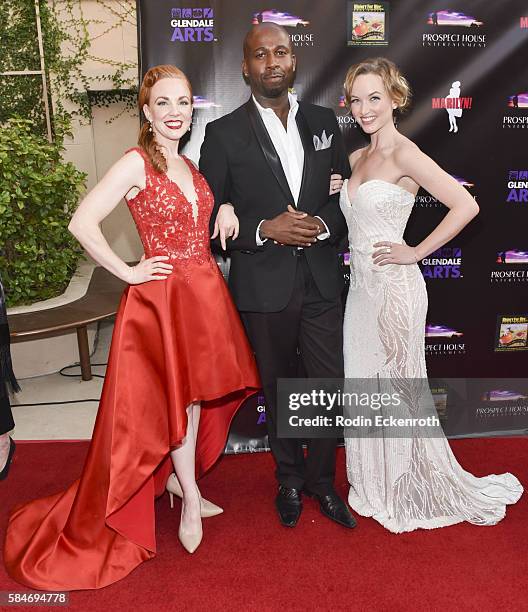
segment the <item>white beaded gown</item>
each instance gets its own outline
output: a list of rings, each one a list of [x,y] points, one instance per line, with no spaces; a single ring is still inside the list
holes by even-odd
[[[414,204],[414,195],[397,185],[381,180],[369,180],[361,185],[350,202],[345,181],[340,196],[340,205],[347,222],[349,232],[351,279],[346,306],[344,328],[344,361],[346,378],[388,380],[410,399],[398,409],[400,417],[417,417],[416,411],[424,411],[410,398],[420,387],[418,379],[427,380],[424,343],[425,323],[427,308],[427,294],[424,280],[417,264],[377,266],[372,261],[373,244],[379,241],[403,242],[403,233]],[[509,473],[478,478],[464,470],[457,461],[441,429],[438,425],[433,436],[418,427],[412,427],[406,437],[387,437],[379,429],[374,436],[347,432],[345,439],[347,474],[350,485],[348,503],[358,514],[373,518],[393,533],[441,527],[465,521],[478,525],[493,525],[505,517],[505,505],[514,503],[522,496],[523,489],[517,478]],[[427,389],[431,407],[432,397]]]

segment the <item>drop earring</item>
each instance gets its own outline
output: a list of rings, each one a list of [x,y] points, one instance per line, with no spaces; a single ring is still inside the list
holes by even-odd
[[[153,133],[152,123],[149,120],[149,126],[148,131],[151,133]]]

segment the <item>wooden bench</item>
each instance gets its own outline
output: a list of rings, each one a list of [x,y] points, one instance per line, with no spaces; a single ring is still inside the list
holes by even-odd
[[[76,328],[82,380],[91,380],[92,376],[87,329],[87,325],[104,319],[116,314],[121,296],[127,284],[116,277],[101,267],[95,267],[86,294],[81,298],[72,302],[53,308],[27,313],[8,315],[12,343],[59,335],[70,329]]]

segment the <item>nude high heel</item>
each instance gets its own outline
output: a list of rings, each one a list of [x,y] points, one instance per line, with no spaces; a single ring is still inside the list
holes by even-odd
[[[173,498],[175,494],[180,500],[183,496],[183,492],[180,484],[174,472],[170,474],[166,484],[166,489],[169,494],[170,502],[170,507],[174,508],[174,502]],[[201,517],[206,518],[218,515],[223,513],[223,509],[210,501],[205,499],[200,494],[201,508]]]
[[[182,522],[180,517],[180,526],[178,532],[178,537],[183,547],[190,553],[194,553],[199,546],[202,540],[203,536],[203,532],[201,524],[199,530],[195,532],[191,533],[187,533],[183,532],[182,527]],[[181,518],[183,515],[183,503],[182,507]]]

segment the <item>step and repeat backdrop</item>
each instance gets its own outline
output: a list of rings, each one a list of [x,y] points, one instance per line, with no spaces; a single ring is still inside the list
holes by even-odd
[[[348,66],[371,56],[385,56],[397,63],[411,84],[414,100],[409,112],[398,119],[398,128],[467,189],[480,205],[480,215],[454,240],[420,262],[429,293],[429,310],[426,331],[426,353],[431,386],[447,436],[517,434],[528,430],[528,4],[517,0],[494,2],[488,0],[363,2],[348,0],[283,0],[270,6],[257,1],[221,0],[138,0],[140,75],[155,64],[170,63],[179,66],[190,78],[194,92],[194,122],[185,153],[197,163],[206,124],[243,104],[251,94],[241,75],[243,37],[252,25],[270,20],[287,28],[298,60],[294,93],[301,99],[333,109],[350,153],[367,142],[345,107],[342,85]],[[228,451],[239,452],[266,449],[264,397],[257,395],[240,411],[232,427]],[[427,192],[419,191],[405,237],[407,242],[414,245],[432,230],[448,210]],[[349,276],[348,253],[340,255],[345,278]],[[230,262],[219,262],[226,274]]]

